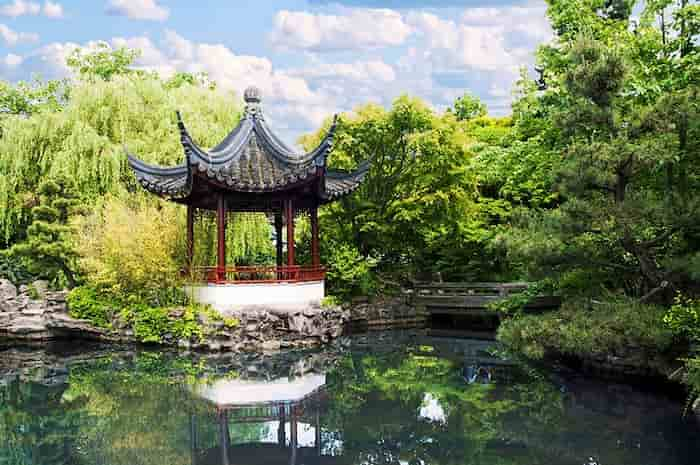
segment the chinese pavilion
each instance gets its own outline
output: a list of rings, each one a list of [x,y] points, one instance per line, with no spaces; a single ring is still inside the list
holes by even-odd
[[[239,124],[217,145],[209,150],[199,147],[188,132],[179,113],[177,119],[185,160],[175,167],[160,167],[147,164],[128,153],[128,160],[140,184],[150,192],[187,206],[188,273],[195,279],[194,297],[201,302],[211,304],[220,309],[239,305],[309,303],[323,298],[325,272],[320,262],[319,245],[318,207],[353,192],[366,176],[370,164],[366,161],[355,172],[343,172],[327,169],[326,162],[332,147],[337,118],[318,146],[308,153],[300,153],[287,146],[269,128],[262,112],[260,90],[252,86],[244,92],[245,112]],[[276,266],[226,266],[226,220],[229,212],[263,212],[274,218],[276,237]],[[217,227],[217,266],[194,267],[194,219],[197,211],[216,211]],[[295,262],[294,221],[301,212],[309,214],[311,229],[311,265],[300,266]],[[286,263],[283,263],[283,227],[286,227],[287,245]]]

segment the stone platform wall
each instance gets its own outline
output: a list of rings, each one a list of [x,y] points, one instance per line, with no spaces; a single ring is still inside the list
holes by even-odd
[[[226,316],[238,318],[239,324],[230,328],[221,320],[210,320],[200,314],[199,320],[204,336],[201,340],[196,336],[190,339],[176,339],[171,333],[163,336],[163,345],[205,351],[248,351],[311,347],[326,343],[342,335],[350,319],[349,312],[339,308],[321,308],[317,306],[306,306],[297,310],[265,308],[248,309],[242,312],[231,312]],[[56,340],[85,340],[122,343],[139,343],[133,331],[115,318],[112,329],[99,328],[86,321],[73,318],[69,315],[65,291],[49,293],[45,282],[37,281],[31,286],[20,286],[19,289],[7,280],[0,280],[0,344],[42,342]],[[175,308],[169,313],[172,319],[181,318],[184,310]]]

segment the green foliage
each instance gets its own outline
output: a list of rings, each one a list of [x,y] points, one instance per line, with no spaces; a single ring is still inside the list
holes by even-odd
[[[120,318],[133,328],[134,334],[139,340],[145,343],[160,343],[164,334],[174,331],[175,323],[168,318],[169,309],[160,307],[149,307],[145,305],[136,305],[120,310]],[[195,334],[198,327],[195,321],[183,321],[179,329]]]
[[[77,256],[70,239],[72,231],[68,224],[70,218],[82,212],[81,202],[73,184],[68,178],[61,178],[56,180],[45,180],[38,187],[36,202],[39,204],[32,209],[33,221],[27,229],[27,237],[23,242],[14,245],[10,250],[11,254],[25,259],[29,271],[36,275],[47,279],[56,285],[67,284],[73,287],[76,283],[75,272]]]
[[[620,356],[629,355],[636,357],[655,356],[670,350],[674,342],[673,334],[663,323],[664,309],[658,306],[644,305],[623,299],[606,303],[596,303],[590,306],[583,302],[577,303],[569,302],[560,310],[542,315],[528,315],[504,320],[498,330],[497,338],[509,348],[534,359],[542,358],[547,355],[566,355],[585,358],[611,354]]]
[[[329,283],[329,293],[340,298],[346,299],[356,295],[366,295],[372,293],[373,289],[375,285],[373,276],[371,272],[376,262],[370,258],[362,257],[357,249],[348,244],[343,243],[339,243],[334,246],[329,248],[324,255],[327,271],[327,276]]]
[[[24,284],[29,282],[36,278],[27,268],[22,259],[13,255],[7,250],[0,250],[0,278],[7,279],[16,284]]]
[[[544,280],[529,284],[525,290],[520,292],[514,293],[510,295],[506,298],[489,304],[489,308],[506,316],[513,317],[521,315],[526,305],[531,302],[533,298],[544,295],[556,295],[558,290],[557,283],[548,278]]]
[[[123,47],[114,50],[105,42],[98,42],[94,49],[88,49],[76,48],[67,60],[67,65],[81,76],[81,78],[91,81],[98,79],[107,81],[116,76],[123,75],[127,75],[135,72],[131,66],[141,52]]]
[[[21,241],[31,220],[31,209],[35,206],[34,195],[41,181],[63,175],[72,181],[86,207],[92,207],[104,194],[129,192],[136,195],[143,195],[126,163],[124,145],[148,162],[161,165],[172,165],[182,161],[182,149],[176,124],[175,110],[180,110],[197,142],[205,147],[212,146],[220,141],[240,118],[240,104],[233,96],[198,84],[184,83],[171,87],[154,75],[117,74],[107,81],[100,78],[71,82],[69,95],[61,101],[60,111],[37,111],[28,116],[7,116],[2,120],[3,136],[0,140],[0,223],[0,247]]]
[[[27,82],[21,81],[15,84],[0,81],[0,115],[15,115],[28,116],[37,112],[44,111],[54,111],[60,108],[61,103],[66,97],[67,88],[65,83],[60,81],[50,81],[44,82],[36,80],[32,82]]]
[[[678,293],[674,303],[663,318],[664,323],[675,333],[690,340],[696,344],[700,344],[700,300],[687,298]]]
[[[182,301],[181,293],[173,293],[173,289],[180,289],[183,281],[180,276],[181,267],[184,262],[184,229],[182,209],[170,203],[158,203],[138,198],[125,198],[110,197],[95,209],[91,215],[78,222],[77,233],[74,238],[80,257],[80,263],[88,283],[106,295],[117,296],[127,295],[147,304],[159,307]]]
[[[328,295],[323,298],[321,302],[321,307],[324,308],[332,308],[340,306],[342,304],[342,300],[341,299],[337,297],[332,295]]]
[[[80,286],[71,290],[67,297],[67,303],[70,315],[75,318],[87,320],[100,327],[106,328],[111,326],[113,316],[118,305],[114,302],[104,298],[96,289],[88,286]]]
[[[324,238],[324,262],[334,261],[331,250],[339,248],[335,244],[348,244],[343,253],[355,248],[361,257],[376,259],[376,271],[394,273],[401,269],[408,279],[417,272],[442,271],[446,277],[461,279],[491,276],[502,269],[497,250],[489,250],[488,244],[493,235],[490,226],[508,215],[508,204],[500,199],[479,199],[478,168],[472,169],[472,147],[476,148],[478,144],[499,143],[508,132],[508,118],[503,122],[485,117],[459,121],[453,112],[435,113],[420,100],[404,96],[396,100],[389,111],[374,105],[366,105],[342,117],[329,163],[335,168],[350,169],[362,161],[371,158],[372,166],[367,178],[356,194],[324,208],[320,220]],[[316,134],[302,139],[306,147],[314,146],[325,128]]]
[[[696,357],[691,359],[687,362],[688,374],[688,384],[690,387],[692,395],[696,398],[700,396],[700,357]]]
[[[455,102],[453,111],[458,120],[462,121],[485,116],[487,113],[487,108],[478,98],[466,92],[463,96],[458,98]]]
[[[264,213],[235,212],[228,215],[227,226],[226,263],[233,265],[272,265],[275,261],[275,255],[274,244],[271,239],[272,227]],[[216,263],[217,255],[216,219],[214,213],[198,219],[195,225],[195,248],[194,265],[199,266],[210,266]],[[180,226],[180,232],[184,232],[184,222]],[[179,216],[184,218],[184,212]]]
[[[110,295],[103,290],[88,286],[78,286],[69,293],[67,301],[70,314],[75,318],[84,319],[100,327],[111,329],[117,324],[131,328],[136,338],[143,343],[163,343],[166,335],[174,340],[182,339],[201,342],[205,335],[201,321],[221,321],[227,329],[236,328],[240,323],[238,319],[231,317],[225,317],[210,307],[174,301],[168,306],[154,306],[148,302],[138,301],[133,294],[126,298]]]
[[[603,296],[609,288],[645,302],[671,303],[673,291],[693,288],[700,234],[695,220],[700,214],[700,198],[690,193],[700,187],[698,136],[700,132],[697,99],[698,51],[695,40],[697,20],[688,18],[687,3],[648,2],[640,27],[634,32],[627,25],[631,2],[587,0],[564,1],[550,0],[548,14],[559,37],[558,42],[541,48],[537,56],[544,71],[545,90],[539,90],[524,79],[520,83],[521,94],[514,106],[514,137],[520,141],[510,146],[518,152],[516,168],[534,167],[542,186],[553,194],[513,212],[510,227],[501,229],[496,242],[506,250],[509,262],[525,271],[527,280],[540,279],[546,275],[566,284],[571,293]],[[542,176],[541,168],[549,170],[554,176]],[[665,22],[654,22],[664,14]]]
[[[239,326],[240,324],[240,320],[234,317],[224,317],[223,320],[224,326],[229,329],[233,329]]]

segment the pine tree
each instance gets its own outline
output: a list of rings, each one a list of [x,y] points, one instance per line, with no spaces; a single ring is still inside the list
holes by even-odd
[[[29,269],[33,274],[47,279],[56,284],[65,283],[72,287],[76,284],[74,265],[77,255],[71,243],[69,220],[74,215],[82,213],[81,203],[71,182],[65,178],[59,178],[55,180],[44,180],[38,187],[38,205],[32,209],[32,222],[28,228],[26,240],[12,247],[11,254],[26,260]]]

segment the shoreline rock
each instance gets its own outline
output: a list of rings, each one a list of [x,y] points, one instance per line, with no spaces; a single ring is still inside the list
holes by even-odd
[[[365,298],[353,300],[350,327],[356,330],[371,331],[390,329],[400,329],[425,328],[428,322],[428,317],[426,313],[409,304],[409,294],[404,294],[394,297],[382,297],[371,301]]]
[[[350,319],[350,312],[339,308],[308,307],[296,309],[281,309],[256,307],[225,315],[239,321],[238,325],[229,328],[222,320],[209,320],[203,317],[199,321],[203,331],[203,339],[196,336],[186,339],[177,339],[171,334],[164,335],[161,346],[191,350],[215,352],[242,351],[275,351],[292,348],[307,348],[325,344],[342,335]],[[18,288],[10,281],[2,279],[0,283],[0,344],[15,343],[35,343],[62,340],[94,341],[112,343],[141,344],[130,328],[117,325],[111,330],[95,326],[88,321],[70,317],[66,301],[67,291],[50,292],[42,281]],[[173,308],[169,317],[175,319],[182,316],[183,312]]]

